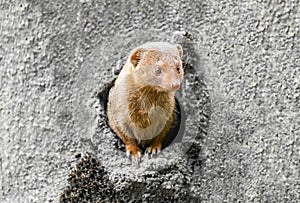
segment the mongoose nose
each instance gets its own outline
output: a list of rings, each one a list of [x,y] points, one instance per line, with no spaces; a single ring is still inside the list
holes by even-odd
[[[180,86],[180,84],[178,83],[172,83],[171,87],[172,87],[173,90],[177,90]]]

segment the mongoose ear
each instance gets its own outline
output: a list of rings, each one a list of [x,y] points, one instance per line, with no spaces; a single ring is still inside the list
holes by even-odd
[[[178,44],[177,43],[176,47],[179,53],[180,58],[182,58],[183,54],[183,51],[182,47]]]
[[[141,58],[142,52],[145,51],[139,48],[134,50],[133,51],[130,56],[130,61],[135,68],[138,64]]]

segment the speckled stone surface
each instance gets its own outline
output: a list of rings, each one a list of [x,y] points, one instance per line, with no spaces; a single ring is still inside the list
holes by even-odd
[[[169,0],[160,3],[153,1],[120,1],[64,0],[48,1],[2,0],[0,4],[0,202],[62,202],[62,193],[76,187],[70,181],[77,164],[82,162],[74,155],[91,153],[95,174],[104,174],[97,181],[107,185],[99,195],[85,197],[82,201],[91,202],[98,200],[128,202],[135,200],[141,202],[165,201],[184,202],[299,202],[300,196],[300,40],[299,32],[300,14],[298,0],[283,1],[279,0],[269,1],[258,0],[238,1],[228,0],[180,1],[176,2]],[[184,46],[185,59],[192,67],[187,73],[179,95],[182,106],[186,112],[185,133],[180,143],[176,143],[162,151],[161,155],[151,159],[144,158],[139,167],[134,166],[127,160],[114,135],[107,126],[102,100],[99,94],[114,77],[113,71],[118,65],[118,60],[134,47],[148,40],[160,40],[180,43]],[[102,194],[113,195],[105,199]],[[89,183],[97,185],[94,178]]]

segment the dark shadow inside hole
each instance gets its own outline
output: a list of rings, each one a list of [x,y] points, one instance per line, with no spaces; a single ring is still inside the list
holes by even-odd
[[[185,129],[185,117],[186,119],[185,113],[182,108],[178,99],[175,96],[175,103],[176,101],[174,112],[174,121],[170,129],[162,143],[162,149],[166,148],[167,147],[173,143],[180,142],[181,142]],[[113,87],[115,80],[114,78],[112,81],[104,86],[102,90],[101,89],[97,95],[98,100],[99,99],[100,103],[104,109],[106,115],[107,113],[107,109],[108,97],[110,89]],[[125,151],[125,148],[120,139],[113,131],[109,126],[108,122],[108,118],[106,116],[105,122],[106,120],[106,124],[111,130],[114,134],[117,141],[115,145],[119,149]],[[142,151],[144,154],[145,149],[149,146],[147,145],[139,145],[139,147]]]

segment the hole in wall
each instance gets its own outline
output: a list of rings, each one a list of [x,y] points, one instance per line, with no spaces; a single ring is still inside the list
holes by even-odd
[[[203,138],[208,134],[208,130],[211,111],[210,90],[212,86],[210,74],[215,69],[210,69],[211,65],[201,54],[202,48],[197,45],[195,41],[179,36],[179,40],[170,41],[169,35],[151,34],[141,34],[141,36],[127,37],[128,40],[120,41],[123,37],[118,36],[108,41],[101,42],[97,50],[87,58],[80,72],[77,83],[76,96],[77,106],[75,115],[77,124],[77,130],[81,136],[80,139],[84,151],[93,152],[112,174],[122,174],[138,176],[143,174],[154,173],[158,171],[163,170],[177,164],[181,164],[182,159],[179,157],[186,157],[193,162],[199,162],[203,143]],[[185,72],[183,82],[180,90],[176,92],[177,108],[180,108],[180,128],[174,133],[167,137],[163,144],[164,149],[156,159],[147,159],[147,157],[142,157],[142,164],[140,168],[132,170],[132,164],[125,154],[125,149],[122,142],[109,127],[106,113],[108,96],[109,91],[113,84],[114,80],[114,75],[118,74],[126,57],[124,53],[128,54],[135,46],[148,41],[168,41],[182,45],[184,52],[183,64]],[[103,53],[106,53],[107,57],[103,57]]]

